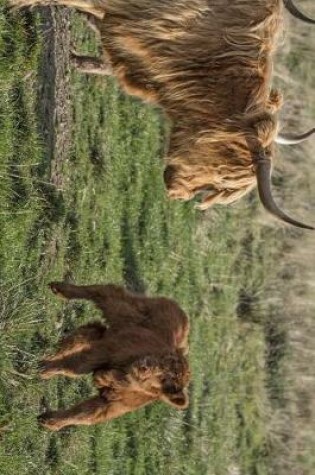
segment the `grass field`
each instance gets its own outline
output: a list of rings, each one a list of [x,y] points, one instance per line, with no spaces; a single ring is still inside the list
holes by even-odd
[[[272,419],[284,410],[285,378],[281,361],[286,358],[288,337],[283,318],[276,319],[291,280],[278,278],[283,266],[277,265],[286,246],[294,249],[295,238],[302,239],[304,233],[278,226],[262,212],[253,196],[231,208],[217,208],[203,214],[195,211],[191,203],[170,203],[165,197],[162,175],[162,161],[164,125],[159,112],[123,95],[113,80],[102,81],[73,73],[71,77],[73,120],[69,153],[58,166],[60,177],[56,181],[48,158],[53,154],[40,131],[42,118],[38,101],[38,84],[46,80],[40,74],[42,44],[38,18],[28,13],[11,16],[0,1],[0,230],[0,474],[35,474],[204,475],[275,475],[275,448],[281,452],[282,436],[270,429]],[[92,390],[89,380],[71,381],[62,378],[43,383],[37,377],[37,364],[42,355],[53,347],[64,332],[97,315],[95,308],[83,302],[62,303],[48,292],[48,281],[68,279],[78,283],[109,282],[124,283],[133,289],[172,296],[178,300],[190,316],[192,324],[190,347],[193,381],[190,389],[191,406],[182,414],[159,404],[101,426],[69,429],[55,434],[40,430],[36,419],[45,399],[55,408],[69,405],[88,395]],[[77,19],[74,34],[93,50],[96,45]],[[311,448],[297,463],[302,474],[312,474]],[[306,61],[302,74],[305,87],[313,87],[314,79]],[[299,69],[297,56],[288,51],[286,60],[294,75]],[[301,210],[289,194],[285,201],[296,216]],[[306,195],[311,186],[310,174],[302,185]],[[291,191],[302,184],[298,175],[290,187]],[[294,155],[291,171],[299,158]]]

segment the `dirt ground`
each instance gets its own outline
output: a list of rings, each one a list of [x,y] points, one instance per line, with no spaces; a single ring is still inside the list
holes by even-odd
[[[45,7],[39,9],[40,13],[44,40],[43,43],[43,52],[40,73],[38,107],[41,120],[40,131],[45,143],[47,162],[51,164],[50,168],[51,182],[58,187],[62,187],[62,172],[61,174],[62,163],[68,158],[71,144],[72,122],[72,117],[70,95],[70,75],[71,75],[69,58],[70,50],[70,22],[71,14],[70,9]]]

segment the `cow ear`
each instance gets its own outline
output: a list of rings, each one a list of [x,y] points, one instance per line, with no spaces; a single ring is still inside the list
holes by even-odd
[[[173,394],[168,393],[164,393],[162,399],[168,404],[176,408],[177,409],[182,410],[187,408],[189,404],[189,398],[187,393],[183,390],[184,391],[180,391]]]

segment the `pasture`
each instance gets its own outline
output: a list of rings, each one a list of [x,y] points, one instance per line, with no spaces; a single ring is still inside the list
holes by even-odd
[[[254,193],[232,208],[217,207],[204,213],[195,210],[192,203],[169,202],[166,198],[162,177],[162,156],[167,126],[158,111],[124,95],[113,80],[87,77],[70,70],[68,54],[62,45],[70,45],[69,23],[71,19],[71,37],[81,51],[95,52],[97,48],[93,35],[75,15],[64,10],[11,14],[0,0],[0,264],[0,474],[23,474],[204,475],[252,475],[313,473],[312,429],[292,405],[298,398],[298,375],[303,369],[308,377],[307,357],[300,358],[299,345],[312,350],[310,336],[314,298],[308,290],[314,281],[311,237],[308,233],[279,225],[264,213]],[[61,302],[48,291],[49,281],[67,279],[80,283],[123,282],[132,289],[175,297],[191,317],[190,353],[193,381],[190,389],[191,405],[187,411],[179,413],[163,405],[157,405],[100,426],[68,429],[56,434],[38,428],[36,417],[49,400],[53,408],[68,406],[91,393],[89,379],[71,381],[61,378],[42,383],[37,376],[37,362],[65,332],[98,315],[96,310],[86,302]],[[285,90],[289,105],[284,109],[285,125],[298,127],[301,116],[309,126],[314,120],[314,78],[311,28],[292,21],[291,45],[284,48],[275,79]],[[278,197],[293,214],[314,223],[314,142],[302,148],[282,149],[274,182],[278,190]],[[310,385],[306,386],[303,407],[314,414]],[[291,345],[292,332],[297,328],[303,335]],[[300,451],[297,436],[304,441]]]

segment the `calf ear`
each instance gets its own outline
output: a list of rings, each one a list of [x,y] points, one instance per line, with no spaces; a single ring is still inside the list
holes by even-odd
[[[182,410],[187,408],[189,404],[189,398],[187,392],[184,390],[174,393],[175,394],[165,393],[163,394],[162,399],[164,402],[176,408],[177,409]]]

